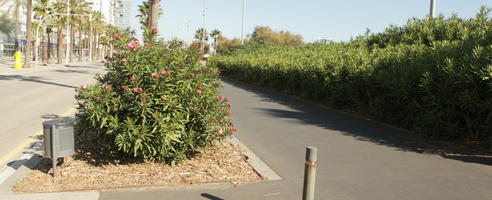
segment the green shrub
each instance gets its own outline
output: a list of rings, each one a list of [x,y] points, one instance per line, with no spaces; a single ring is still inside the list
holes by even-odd
[[[106,141],[105,150],[111,155],[122,155],[159,162],[176,163],[193,154],[199,148],[211,145],[216,141],[224,138],[226,134],[232,134],[233,128],[229,116],[231,107],[226,98],[220,97],[219,89],[222,83],[218,80],[218,69],[204,66],[199,60],[199,50],[192,48],[181,48],[181,42],[173,42],[170,49],[162,43],[152,42],[143,47],[137,41],[121,35],[115,35],[114,45],[118,52],[111,58],[107,58],[106,66],[108,70],[107,74],[97,77],[98,83],[94,85],[84,85],[79,88],[76,97],[78,104],[76,115],[79,121],[79,125],[84,134],[91,134]]]

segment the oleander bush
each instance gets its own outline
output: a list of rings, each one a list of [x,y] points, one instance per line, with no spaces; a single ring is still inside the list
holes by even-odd
[[[232,106],[228,103],[226,98],[220,96],[219,90],[221,83],[218,79],[218,68],[208,67],[199,61],[200,54],[197,48],[183,48],[182,42],[174,41],[167,44],[154,41],[150,41],[144,46],[140,45],[138,40],[129,38],[123,34],[115,34],[113,43],[116,51],[112,58],[106,58],[107,73],[96,77],[98,83],[93,85],[83,85],[77,89],[78,93],[76,97],[78,104],[77,112],[78,124],[84,134],[90,134],[105,140],[106,144],[104,150],[112,156],[123,156],[141,159],[174,164],[194,154],[198,149],[211,145],[234,131],[230,118]]]
[[[433,138],[471,142],[477,142],[492,148],[492,21],[489,16],[490,9],[483,7],[473,19],[461,19],[455,16],[448,18],[441,16],[436,18],[412,19],[402,27],[392,26],[384,32],[359,37],[349,42],[336,42],[308,44],[294,47],[270,44],[249,43],[243,46],[235,46],[229,51],[210,59],[209,66],[218,66],[226,76],[259,85],[274,88],[285,92],[321,102],[337,108],[348,109],[367,114],[392,124],[411,129]]]

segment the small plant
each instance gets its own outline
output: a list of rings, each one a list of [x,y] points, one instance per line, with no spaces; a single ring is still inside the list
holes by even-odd
[[[78,93],[76,97],[78,103],[77,116],[79,120],[79,125],[84,134],[91,134],[105,140],[106,144],[104,149],[111,155],[124,155],[147,160],[174,164],[194,154],[198,148],[214,145],[214,141],[220,140],[233,133],[233,128],[230,118],[232,106],[228,103],[226,98],[221,97],[219,91],[221,83],[218,79],[219,71],[215,68],[209,68],[198,62],[199,50],[195,48],[183,48],[179,45],[171,45],[171,49],[161,42],[151,41],[143,47],[138,40],[126,37],[124,33],[114,35],[117,52],[112,58],[107,58],[106,66],[109,71],[104,75],[96,76],[98,83],[94,85],[83,85],[77,89]]]

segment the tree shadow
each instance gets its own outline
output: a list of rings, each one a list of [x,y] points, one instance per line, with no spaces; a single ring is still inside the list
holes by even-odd
[[[259,96],[263,101],[279,103],[290,108],[289,110],[268,108],[256,108],[258,110],[274,117],[292,119],[297,119],[299,123],[310,124],[327,129],[340,131],[342,134],[354,137],[358,140],[372,142],[381,145],[392,147],[402,151],[409,151],[418,153],[433,154],[441,155],[444,158],[458,160],[466,162],[488,165],[492,165],[492,152],[479,149],[474,149],[464,145],[451,143],[444,141],[431,140],[415,133],[405,130],[396,128],[382,123],[365,119],[340,111],[328,108],[316,103],[289,96],[269,89],[264,89],[249,85],[233,80],[227,78],[221,77],[222,81],[226,83],[247,91],[252,92]]]
[[[47,81],[48,80],[43,80],[41,77],[37,76],[32,76],[14,75],[0,75],[0,80],[16,80],[30,82],[38,83],[43,84],[53,85],[62,87],[73,88],[77,88],[77,86],[73,86],[59,83]]]

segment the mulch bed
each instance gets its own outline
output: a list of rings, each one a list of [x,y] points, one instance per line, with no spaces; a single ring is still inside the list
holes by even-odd
[[[225,183],[237,186],[244,182],[261,181],[261,177],[249,164],[246,157],[242,154],[239,146],[233,145],[224,140],[212,147],[200,151],[194,157],[173,166],[167,164],[144,161],[138,162],[127,159],[108,159],[99,150],[101,145],[94,139],[84,136],[76,135],[76,154],[70,157],[66,157],[62,166],[58,166],[56,179],[52,177],[51,159],[44,158],[34,169],[13,188],[14,192],[32,193],[51,192],[96,190],[141,187],[167,187],[171,188],[194,185],[217,183]]]

